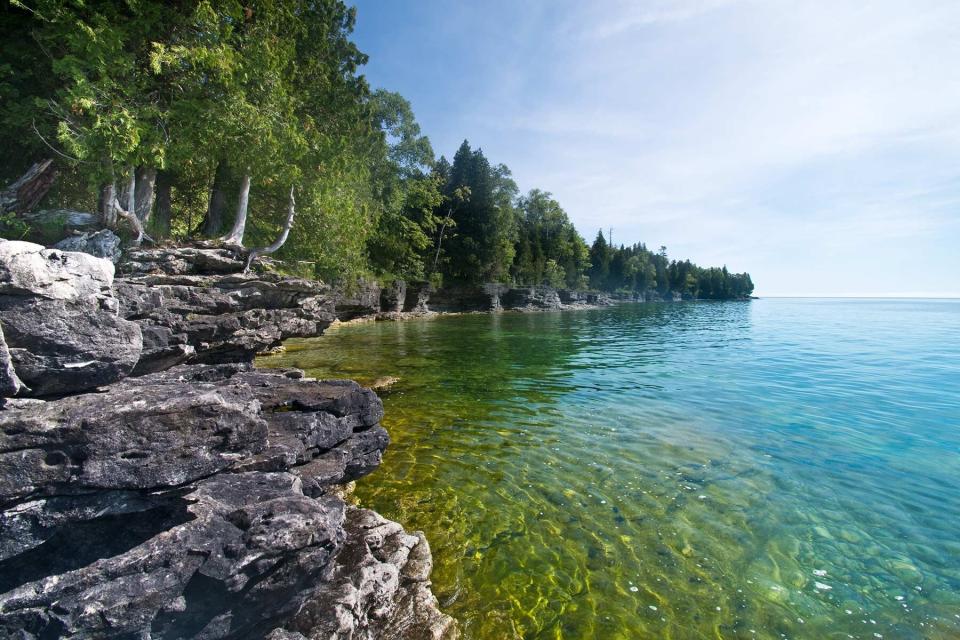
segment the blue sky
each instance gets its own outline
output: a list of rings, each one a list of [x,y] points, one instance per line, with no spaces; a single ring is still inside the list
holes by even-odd
[[[666,245],[671,256],[752,273],[759,295],[960,295],[960,2],[953,0],[818,1],[754,0],[595,1],[537,0],[511,1],[367,0],[359,2],[355,40],[371,59],[364,71],[373,86],[400,92],[409,99],[437,154],[451,156],[465,137],[493,161],[509,165],[521,190],[541,188],[555,195],[589,243],[599,228],[613,228],[614,242]]]

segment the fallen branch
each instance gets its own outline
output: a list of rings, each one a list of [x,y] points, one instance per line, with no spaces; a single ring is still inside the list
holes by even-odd
[[[12,212],[21,213],[29,211],[34,208],[50,189],[56,179],[57,173],[52,159],[46,159],[31,166],[24,175],[0,193],[0,212]]]

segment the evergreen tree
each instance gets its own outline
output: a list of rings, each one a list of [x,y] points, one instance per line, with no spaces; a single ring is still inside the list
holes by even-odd
[[[589,251],[590,267],[588,275],[589,277],[590,286],[596,289],[607,289],[607,284],[609,276],[611,252],[601,229]]]

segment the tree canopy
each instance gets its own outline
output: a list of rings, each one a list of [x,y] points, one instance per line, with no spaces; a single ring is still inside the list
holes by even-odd
[[[612,247],[601,232],[589,247],[552,194],[535,188],[522,196],[506,165],[493,162],[465,139],[451,160],[436,157],[407,100],[397,93],[371,89],[361,71],[367,59],[351,39],[357,13],[340,0],[166,0],[10,0],[0,14],[0,137],[6,152],[0,159],[0,177],[9,182],[35,162],[52,156],[61,175],[45,206],[117,213],[127,202],[152,237],[180,241],[224,236],[276,249],[278,257],[326,279],[347,281],[362,276],[470,283],[495,282],[706,298],[743,297],[753,292],[749,276],[667,259],[665,249],[652,253],[643,245]]]

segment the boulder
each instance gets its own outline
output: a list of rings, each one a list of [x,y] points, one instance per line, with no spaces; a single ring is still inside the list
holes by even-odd
[[[84,253],[47,249],[40,245],[19,241],[0,240],[0,295],[35,297],[73,302],[89,303],[95,306],[102,306],[102,302],[112,298],[111,288],[114,276],[114,266],[109,262]]]
[[[0,323],[3,327],[11,362],[19,378],[29,389],[29,394],[34,396],[59,395],[102,386],[123,378],[132,372],[139,359],[142,348],[141,332],[136,324],[118,317],[116,313],[65,301],[17,296],[0,296]]]
[[[64,232],[79,232],[94,231],[102,227],[102,221],[99,215],[93,213],[68,209],[45,209],[34,211],[25,211],[19,214],[21,218],[31,226],[31,236],[41,236],[44,242],[53,241],[62,236]]]
[[[109,260],[115,264],[121,257],[121,239],[110,230],[104,229],[96,232],[86,232],[68,237],[55,244],[54,248],[67,251],[81,252]]]
[[[138,361],[142,348],[142,338],[139,326],[118,316],[119,305],[112,292],[114,269],[109,261],[83,253],[48,249],[31,243],[0,240],[0,320],[6,344],[5,355],[0,358],[9,360],[17,377],[25,386],[14,391],[15,385],[5,384],[4,395],[27,394],[38,396],[64,394],[93,388],[119,380],[130,373]]]

